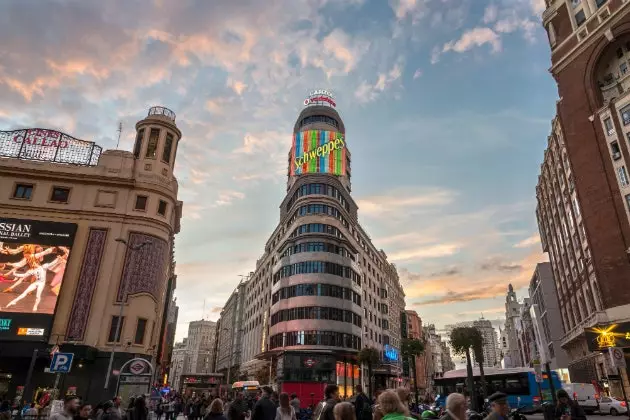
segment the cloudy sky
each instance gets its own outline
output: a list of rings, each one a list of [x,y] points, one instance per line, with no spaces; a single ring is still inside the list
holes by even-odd
[[[544,0],[77,0],[0,1],[0,129],[34,126],[55,128],[114,149],[118,122],[124,123],[120,147],[131,151],[135,124],[153,104],[174,109],[183,136],[175,165],[185,212],[181,232],[177,238],[178,301],[180,306],[178,338],[184,337],[188,320],[217,318],[222,305],[242,276],[252,270],[279,218],[279,205],[286,190],[286,155],[290,147],[292,128],[308,89],[332,89],[347,130],[347,146],[352,150],[353,196],[359,206],[359,219],[378,247],[397,265],[409,306],[426,321],[441,325],[469,319],[501,317],[507,284],[511,281],[522,297],[535,263],[547,259],[541,252],[535,219],[535,185],[558,92],[549,73],[549,48],[538,18],[544,9]]]

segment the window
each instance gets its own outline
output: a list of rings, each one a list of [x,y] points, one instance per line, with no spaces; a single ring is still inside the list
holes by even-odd
[[[135,333],[134,344],[143,344],[144,342],[145,333],[146,329],[147,319],[139,318],[137,322],[136,331]]]
[[[137,210],[146,210],[147,200],[148,199],[147,196],[138,195],[137,197],[136,195],[136,200],[134,209]]]
[[[148,142],[146,154],[146,158],[150,158],[154,159],[156,156],[157,146],[160,133],[159,129],[152,128],[150,131],[150,134]]]
[[[581,4],[581,0],[571,0],[571,3],[574,8]]]
[[[624,75],[628,72],[628,65],[625,61],[621,63],[619,67],[620,69],[621,74]]]
[[[170,163],[170,160],[172,149],[174,138],[172,134],[171,133],[167,133],[164,147],[163,151],[162,160],[166,163]]]
[[[16,184],[13,195],[13,198],[19,199],[30,200],[32,195],[33,187],[33,185],[29,184]]]
[[[622,118],[622,119],[624,126],[630,124],[630,105],[628,105],[623,108],[620,111]]]
[[[605,130],[608,135],[612,135],[614,133],[614,129],[612,121],[610,117],[609,117],[604,120],[604,122]]]
[[[626,203],[628,207],[629,212],[630,210],[630,194],[629,194],[625,196]]]
[[[69,198],[70,189],[69,188],[59,187],[53,187],[50,199],[51,202],[67,203]]]
[[[142,129],[138,131],[134,147],[134,157],[139,159],[142,146],[142,143],[144,135],[144,129]]]
[[[122,331],[124,327],[125,318],[123,315],[121,325],[117,335],[116,336],[116,331],[119,318],[118,316],[112,316],[112,320],[110,325],[110,329],[108,337],[108,342],[120,342],[120,338],[122,334]]]
[[[157,213],[165,217],[167,209],[167,204],[164,200],[160,200],[159,203]]]
[[[614,160],[617,160],[621,158],[621,155],[619,145],[617,141],[615,141],[610,144],[610,145],[612,156]]]
[[[585,22],[586,18],[584,10],[580,10],[575,16],[576,23],[578,27],[582,25]]]
[[[628,179],[627,172],[625,166],[620,166],[622,167],[617,168],[619,179],[621,186],[627,186],[628,184]]]
[[[599,8],[607,2],[607,0],[596,0],[595,2],[598,8]]]

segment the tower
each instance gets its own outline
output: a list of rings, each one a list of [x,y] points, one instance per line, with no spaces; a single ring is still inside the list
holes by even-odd
[[[178,144],[181,137],[181,132],[177,127],[175,121],[176,117],[175,113],[167,108],[159,106],[155,106],[150,108],[149,112],[146,118],[136,123],[136,138],[133,151],[134,157],[137,163],[135,168],[136,173],[144,177],[157,175],[167,179],[172,180],[177,151]]]

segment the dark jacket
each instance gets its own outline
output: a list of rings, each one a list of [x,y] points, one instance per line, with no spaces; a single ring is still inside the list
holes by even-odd
[[[228,418],[231,420],[244,420],[246,416],[247,410],[248,412],[247,402],[243,400],[235,400],[230,404],[228,412]]]
[[[271,401],[269,397],[262,397],[255,405],[253,411],[252,420],[275,420],[276,412],[276,405]]]
[[[567,408],[570,412],[571,420],[586,420],[586,415],[583,409],[579,405],[578,403],[572,400],[569,400],[569,404],[565,406],[559,403],[555,408],[555,412],[554,419],[560,419],[564,413]]]
[[[333,399],[329,399],[325,401],[325,405],[323,408],[323,410],[319,420],[335,420],[333,412],[334,407],[337,403],[337,401]]]
[[[365,393],[361,392],[356,396],[355,403],[355,411],[357,420],[372,420],[372,413],[371,402],[369,398]]]
[[[224,413],[208,413],[204,418],[204,420],[227,420],[227,418],[222,414]]]
[[[509,417],[509,415],[504,418],[497,413],[493,411],[492,411],[483,419],[486,420],[507,420],[507,417]]]

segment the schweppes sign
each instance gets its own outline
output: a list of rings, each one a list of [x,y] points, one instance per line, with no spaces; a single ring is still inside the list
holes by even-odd
[[[316,130],[307,130],[295,134],[293,148],[291,170],[291,175],[298,175],[308,173],[328,173],[336,175],[346,175],[346,144],[343,134],[334,131]]]

